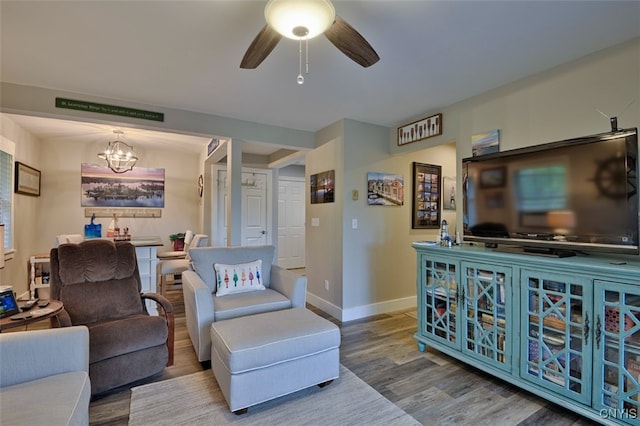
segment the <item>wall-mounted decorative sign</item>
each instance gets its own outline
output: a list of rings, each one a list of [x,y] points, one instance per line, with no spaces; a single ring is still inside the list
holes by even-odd
[[[313,204],[334,202],[335,176],[335,170],[331,170],[309,176],[310,178],[310,203]]]
[[[164,120],[164,114],[158,112],[148,111],[124,107],[84,101],[61,98],[55,98],[55,106],[58,108],[62,108],[78,110],[95,113],[99,113],[113,115],[163,122]]]
[[[33,196],[40,196],[41,175],[40,171],[25,164],[15,161],[15,177],[14,192],[16,193]]]
[[[384,205],[399,206],[404,204],[404,179],[402,175],[382,173],[370,172],[367,175],[367,184],[368,190],[367,205]]]
[[[441,213],[440,209],[441,191],[441,166],[413,162],[413,209],[412,226],[414,229],[429,228],[438,228],[440,225],[440,217]]]
[[[113,218],[114,215],[119,218],[150,218],[154,219],[162,217],[162,209],[158,208],[114,208],[97,207],[93,208],[84,208],[84,216],[88,217]]]
[[[398,146],[441,135],[443,130],[442,121],[442,114],[440,113],[422,119],[412,123],[402,126],[397,129],[397,142]]]
[[[499,152],[499,130],[493,130],[486,132],[472,135],[472,156],[487,154],[497,152]]]
[[[140,207],[155,208],[164,207],[164,194],[165,168],[147,168],[137,167],[125,174],[117,174],[107,167],[101,165],[89,163],[81,163],[81,207]]]

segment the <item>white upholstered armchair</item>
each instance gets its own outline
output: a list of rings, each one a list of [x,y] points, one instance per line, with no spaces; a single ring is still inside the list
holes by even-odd
[[[182,279],[186,321],[189,335],[200,362],[209,361],[211,357],[211,348],[210,327],[213,322],[253,314],[305,306],[307,281],[305,277],[276,265],[275,260],[276,251],[274,246],[248,246],[244,247],[211,247],[193,248],[188,251],[192,261],[192,269],[182,273]],[[265,289],[252,289],[249,283],[259,280],[254,268],[245,272],[241,266],[255,263],[258,259],[261,263],[260,280]],[[215,264],[228,266],[228,274],[217,279],[214,269]],[[230,287],[241,291],[221,296],[227,291],[217,291],[224,287],[228,292]]]

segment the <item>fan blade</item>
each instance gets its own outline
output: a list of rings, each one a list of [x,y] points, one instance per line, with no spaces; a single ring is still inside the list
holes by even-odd
[[[254,69],[264,61],[264,60],[276,46],[282,37],[280,34],[267,25],[266,24],[254,39],[245,53],[240,65],[240,68],[247,69]]]
[[[363,67],[368,67],[374,64],[380,59],[377,53],[367,41],[351,26],[345,21],[336,15],[335,21],[331,26],[324,34],[328,40],[348,57]]]

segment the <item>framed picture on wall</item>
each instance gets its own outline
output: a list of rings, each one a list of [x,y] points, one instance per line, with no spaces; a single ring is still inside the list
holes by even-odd
[[[330,203],[334,202],[335,176],[335,170],[324,171],[310,176],[310,204],[326,203]]]
[[[40,196],[41,176],[41,172],[38,170],[23,163],[15,161],[15,177],[14,192],[20,194],[34,196]]]
[[[374,172],[368,172],[367,177],[367,205],[402,206],[404,203],[404,178],[402,175]]]
[[[123,174],[117,174],[104,165],[89,163],[81,163],[81,207],[133,207],[164,208],[165,192],[164,188],[165,180],[165,168],[148,168],[136,167],[132,170]]]
[[[412,229],[419,229],[439,228],[441,215],[441,198],[442,190],[441,183],[442,167],[438,165],[433,165],[413,162],[413,188],[412,197],[413,201],[412,216]]]

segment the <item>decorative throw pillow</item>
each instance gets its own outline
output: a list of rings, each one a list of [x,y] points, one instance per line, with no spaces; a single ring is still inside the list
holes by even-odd
[[[227,295],[256,290],[265,290],[262,280],[262,259],[246,263],[231,265],[214,263],[214,268],[216,276],[216,284],[217,288],[216,293],[218,297]]]

